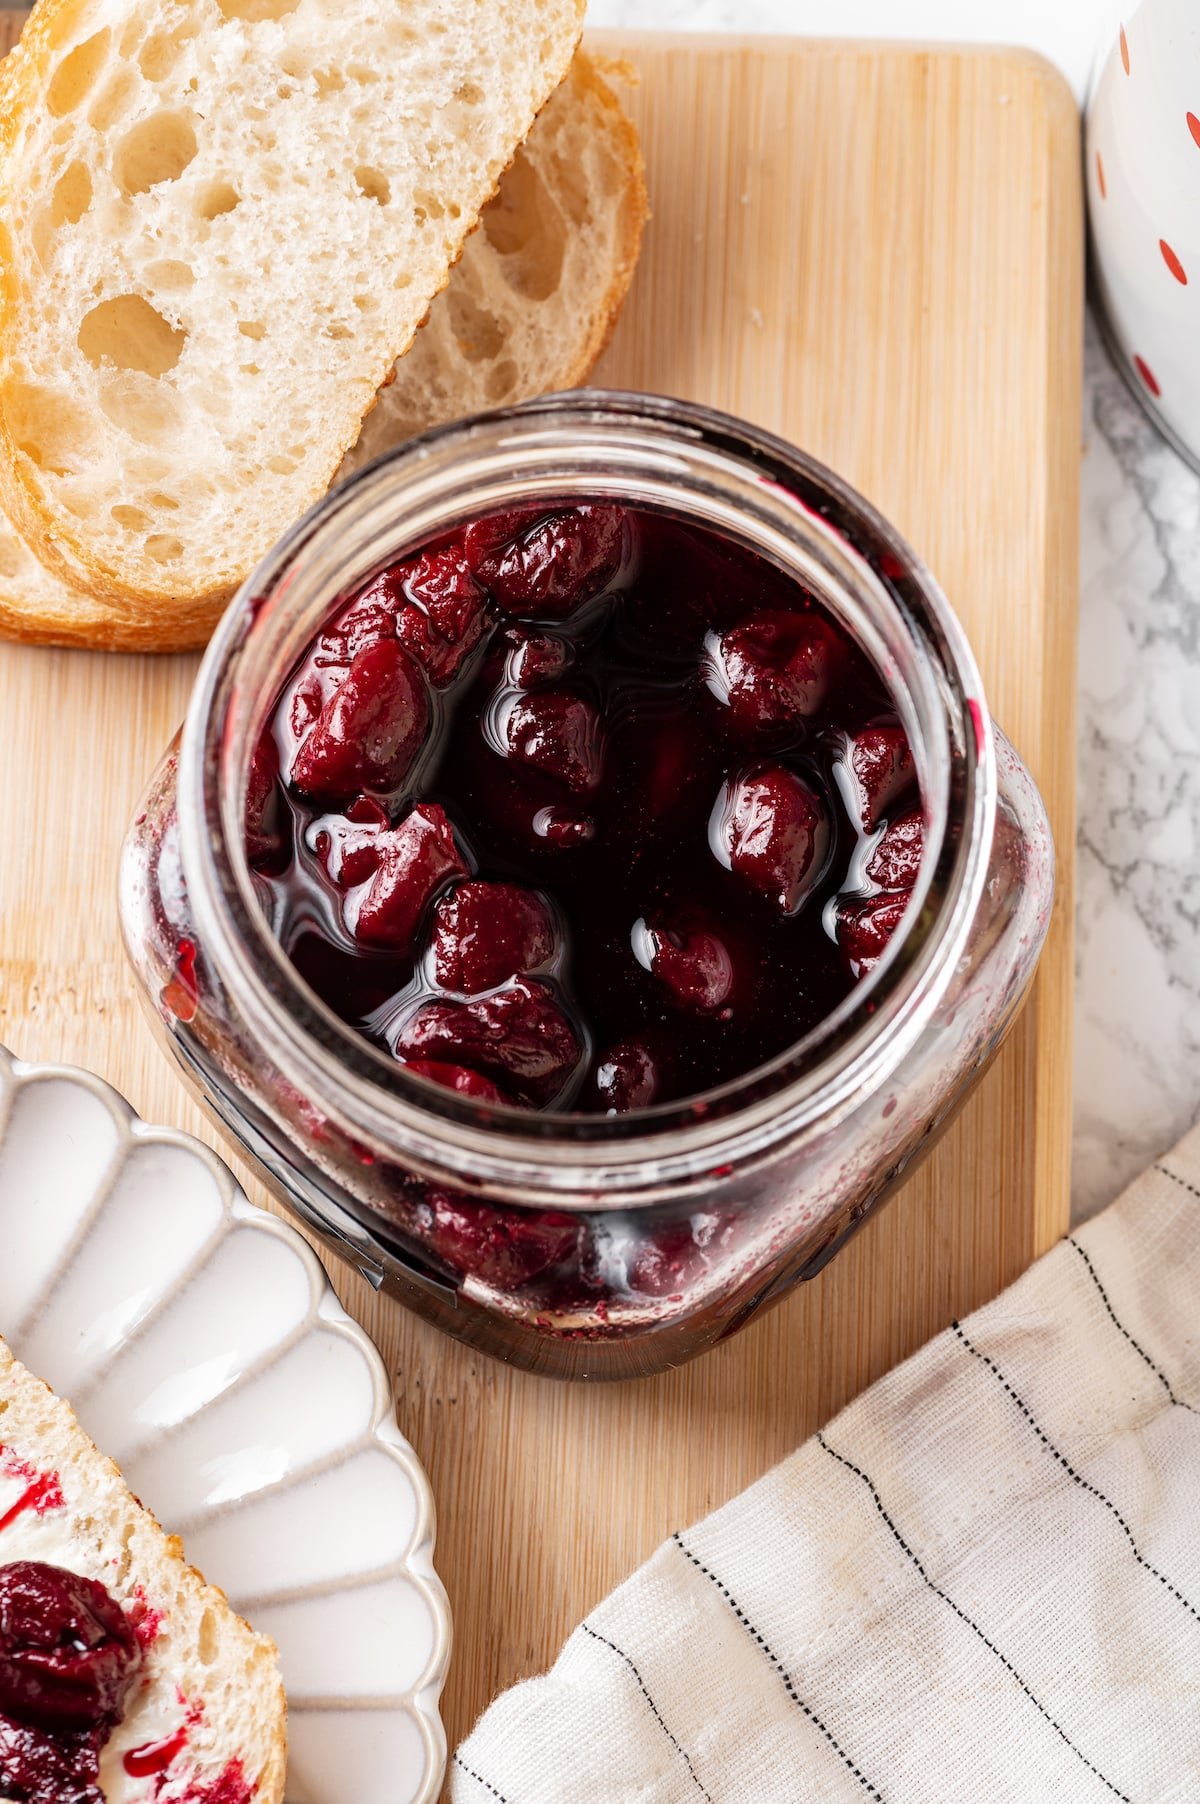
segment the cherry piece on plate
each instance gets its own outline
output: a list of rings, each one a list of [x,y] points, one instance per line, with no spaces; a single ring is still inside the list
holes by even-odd
[[[397,1037],[395,1052],[404,1058],[461,1064],[494,1076],[524,1099],[546,1106],[560,1093],[576,1069],[583,1051],[579,1038],[548,986],[521,976],[493,993],[469,1001],[427,1002],[417,1009]]]
[[[133,1627],[116,1601],[100,1582],[43,1562],[23,1560],[0,1566],[0,1713],[59,1732],[85,1729],[119,1720],[127,1693],[140,1665],[141,1653]]]
[[[338,689],[332,695],[294,757],[291,782],[303,795],[334,802],[363,790],[393,791],[402,782],[427,735],[430,714],[428,692],[421,671],[396,642],[385,640],[364,648],[355,658]]]
[[[622,1113],[651,1106],[658,1092],[660,1079],[656,1060],[647,1046],[637,1039],[629,1039],[610,1047],[596,1065],[594,1082],[608,1113]]]
[[[496,604],[507,613],[525,617],[562,619],[613,582],[626,559],[629,531],[625,510],[610,506],[584,505],[521,521],[512,533],[513,516],[497,516],[468,528],[465,535],[467,557],[479,581],[485,585]],[[496,538],[503,530],[509,536]]]
[[[866,865],[866,874],[869,880],[885,891],[910,890],[917,880],[923,849],[923,817],[920,809],[914,809],[890,822]]]
[[[894,723],[876,723],[861,730],[850,746],[848,767],[860,820],[865,829],[872,831],[887,814],[895,801],[902,797],[915,781],[915,766],[909,742],[902,727]]]
[[[711,1014],[725,1007],[733,995],[735,980],[734,964],[728,948],[718,934],[697,922],[663,924],[642,919],[637,920],[631,934],[632,949],[638,962],[664,985],[677,1005],[690,1012]]]
[[[719,860],[774,904],[785,915],[797,914],[823,872],[832,836],[825,804],[805,780],[783,765],[768,764],[728,780],[711,814],[709,832],[711,847]]]
[[[545,689],[507,701],[499,711],[498,725],[506,755],[512,760],[530,765],[568,788],[574,794],[590,794],[598,788],[601,777],[604,746],[603,727],[593,702],[563,689]]]
[[[529,1282],[540,1273],[573,1258],[577,1249],[580,1225],[576,1218],[564,1212],[500,1209],[448,1193],[434,1192],[429,1200],[418,1207],[417,1218],[433,1250],[458,1272],[501,1290],[511,1290]]]
[[[465,1096],[491,1103],[503,1103],[506,1099],[498,1086],[483,1075],[466,1067],[440,1061],[412,1059],[406,1061],[406,1069]]]
[[[745,622],[723,632],[711,632],[706,636],[703,672],[709,690],[729,709],[735,722],[746,730],[785,726],[809,719],[827,704],[847,662],[847,643],[831,624],[812,614],[765,609]]]
[[[862,902],[841,904],[837,914],[837,939],[843,955],[853,976],[861,979],[878,965],[904,915],[910,900],[909,892],[880,895]]]
[[[472,881],[461,883],[439,901],[434,913],[431,941],[436,982],[444,989],[471,996],[496,988],[512,977],[535,970],[550,959],[555,949],[555,930],[546,904],[539,894],[521,886],[503,882]]]
[[[406,954],[412,951],[426,906],[448,881],[469,874],[444,809],[433,803],[420,803],[399,825],[379,837],[379,862],[371,881],[347,899],[346,924],[361,943]]]

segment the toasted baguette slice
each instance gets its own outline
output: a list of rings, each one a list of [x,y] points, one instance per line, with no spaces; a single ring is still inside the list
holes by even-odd
[[[397,356],[405,350],[520,141],[571,63],[585,0],[526,0],[519,6],[412,0],[403,9],[359,0],[107,0],[40,0],[0,78],[0,500],[40,559],[75,585],[133,616],[151,606],[189,614],[227,597],[270,544],[328,485]]]
[[[42,565],[5,516],[0,515],[0,637],[43,645],[78,646],[115,651],[147,649],[147,637],[163,630],[162,626],[146,625],[71,587]],[[163,644],[160,649],[174,649],[172,644]],[[164,623],[169,632],[172,623]]]
[[[610,338],[636,265],[647,208],[643,164],[636,131],[593,59],[581,50],[500,183],[445,290],[378,400],[339,474],[344,476],[403,440],[444,421],[582,383]]]
[[[253,1804],[278,1804],[283,1797],[286,1765],[285,1702],[274,1645],[235,1616],[222,1594],[185,1563],[179,1541],[166,1535],[129,1491],[117,1468],[85,1435],[67,1404],[24,1368],[0,1339],[0,1522],[0,1566],[19,1560],[45,1561],[101,1582],[131,1618],[144,1648],[142,1668],[127,1706],[102,1755],[100,1781],[107,1804],[149,1804],[149,1800],[210,1797]],[[125,1753],[167,1741],[181,1731],[180,1746],[162,1772],[143,1778],[125,1771]],[[18,1507],[34,1483],[35,1506]],[[0,1764],[0,1798],[4,1797],[4,1772]]]
[[[594,61],[581,49],[511,165],[409,351],[401,358],[338,476],[345,475],[418,431],[486,407],[508,404],[583,382],[612,331],[636,264],[647,207],[643,167],[636,131]],[[70,587],[44,568],[4,517],[0,515],[0,636],[41,643],[115,650],[179,650],[204,642],[219,612],[219,604],[189,619],[159,604],[136,617]]]

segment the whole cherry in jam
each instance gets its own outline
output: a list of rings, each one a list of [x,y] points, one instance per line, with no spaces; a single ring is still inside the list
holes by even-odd
[[[651,1106],[660,1093],[661,1081],[658,1063],[651,1048],[643,1042],[631,1039],[608,1048],[595,1064],[594,1081],[597,1092],[609,1112],[622,1113]]]
[[[545,688],[530,694],[518,692],[500,699],[496,712],[497,749],[502,757],[534,767],[574,794],[587,795],[598,788],[602,776],[604,731],[594,702],[563,688]]]
[[[583,1051],[577,1032],[547,984],[520,976],[484,996],[465,1001],[426,1001],[408,1016],[395,1042],[397,1052],[407,1059],[464,1065],[492,1078],[502,1093],[543,1106],[556,1100],[575,1074]]]
[[[444,810],[434,803],[416,804],[397,826],[383,829],[377,838],[378,861],[373,871],[348,899],[347,927],[361,944],[407,954],[414,946],[425,909],[430,901],[448,881],[468,873]]]
[[[434,1252],[456,1270],[467,1269],[483,1282],[505,1290],[518,1287],[552,1268],[569,1262],[576,1253],[580,1234],[579,1219],[565,1212],[502,1210],[450,1193],[435,1191],[419,1207],[419,1224]]]
[[[395,790],[403,780],[428,731],[430,707],[427,688],[419,668],[397,641],[385,638],[360,650],[304,737],[291,764],[290,779],[298,792],[311,798],[332,800],[363,791]]]
[[[879,672],[812,592],[758,555],[684,520],[597,501],[570,506],[533,504],[475,521],[383,569],[344,597],[280,693],[248,781],[246,847],[272,924],[306,980],[343,1019],[420,1079],[478,1105],[625,1112],[685,1099],[744,1075],[801,1040],[881,961],[911,901],[923,851],[923,819],[912,751]],[[555,1262],[554,1235],[517,1253],[512,1229],[491,1251],[497,1270]],[[448,1257],[477,1230],[448,1203],[433,1225]]]
[[[868,830],[877,826],[891,811],[896,803],[908,794],[916,780],[911,748],[902,727],[896,721],[875,721],[863,728],[851,741],[848,763],[852,788],[862,826]]]
[[[487,518],[466,529],[465,550],[478,578],[502,613],[540,619],[562,619],[613,582],[629,554],[629,517],[620,507],[587,505],[547,514],[536,508]]]
[[[747,620],[722,632],[712,631],[705,638],[704,678],[717,700],[729,709],[732,719],[749,731],[778,728],[786,732],[819,713],[835,690],[846,662],[846,642],[831,624],[817,615],[762,609]]]
[[[735,969],[729,949],[716,930],[694,919],[678,922],[638,920],[631,935],[635,958],[662,984],[674,1002],[684,1011],[709,1014],[727,1007],[735,991]]]
[[[556,942],[554,925],[546,902],[537,893],[512,883],[462,882],[444,894],[434,910],[431,934],[434,976],[443,990],[474,996],[499,987],[511,977],[537,969],[553,958]]]
[[[796,915],[819,880],[827,856],[831,837],[827,805],[815,788],[798,773],[779,764],[767,764],[729,778],[717,803],[710,824],[710,842],[718,859],[787,915]]]

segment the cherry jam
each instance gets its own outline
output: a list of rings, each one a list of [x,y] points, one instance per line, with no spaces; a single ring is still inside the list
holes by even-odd
[[[620,1112],[691,1097],[744,1075],[790,1047],[829,1014],[882,957],[910,899],[922,852],[922,819],[912,753],[877,671],[807,589],[763,559],[710,532],[649,511],[588,504],[490,516],[381,571],[342,603],[285,685],[254,757],[247,802],[246,847],[265,913],[299,972],[341,1019],[423,1077],[482,1100],[539,1109]]]
[[[0,1796],[19,1804],[104,1804],[99,1779],[100,1755],[114,1727],[120,1722],[127,1696],[139,1670],[141,1656],[135,1629],[103,1584],[43,1562],[19,1561],[0,1566]]]

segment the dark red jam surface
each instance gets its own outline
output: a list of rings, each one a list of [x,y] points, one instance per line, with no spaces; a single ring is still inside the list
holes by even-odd
[[[42,1562],[23,1561],[0,1566],[0,1796],[17,1804],[104,1804],[98,1782],[100,1754],[112,1730],[121,1719],[127,1694],[141,1663],[141,1651],[135,1629],[102,1584]]]
[[[246,844],[265,910],[299,972],[345,1021],[421,1074],[465,1096],[538,1108],[617,1112],[693,1096],[761,1066],[816,1026],[880,959],[908,903],[921,855],[922,820],[911,752],[878,673],[807,590],[761,559],[708,532],[650,512],[583,505],[552,513],[535,508],[485,519],[385,570],[343,602],[288,682],[257,751],[248,788]]]

